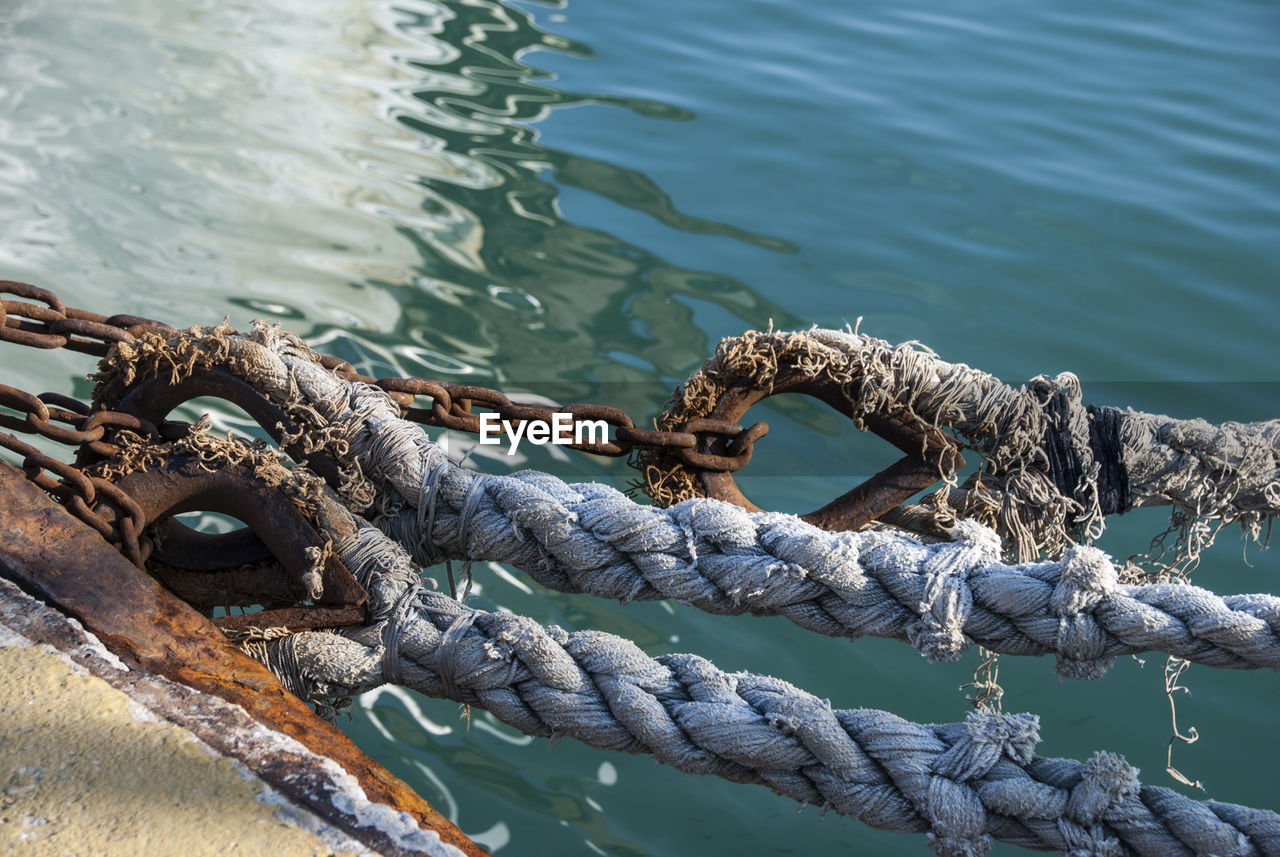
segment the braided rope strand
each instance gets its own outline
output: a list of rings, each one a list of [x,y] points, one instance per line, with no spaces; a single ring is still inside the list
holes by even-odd
[[[866,634],[909,640],[929,661],[955,661],[972,642],[1001,653],[1029,656],[1055,652],[1060,675],[1096,678],[1120,655],[1156,650],[1221,669],[1280,668],[1280,598],[1268,595],[1217,596],[1206,590],[1183,584],[1120,585],[1114,563],[1093,547],[1075,547],[1059,562],[1004,565],[998,536],[977,524],[960,522],[954,542],[928,545],[892,532],[828,533],[783,513],[752,514],[729,504],[697,498],[666,509],[639,505],[605,485],[565,483],[549,474],[527,471],[505,476],[481,476],[456,465],[376,387],[349,382],[323,369],[300,341],[263,328],[224,340],[232,365],[274,401],[317,429],[343,460],[357,459],[366,484],[352,487],[355,494],[378,497],[378,525],[401,544],[414,546],[415,559],[430,563],[443,557],[511,563],[548,588],[622,600],[671,598],[713,613],[779,615],[824,635],[854,637]]]
[[[360,580],[377,593],[373,611],[398,624],[399,674],[406,686],[428,695],[479,706],[526,734],[556,739],[567,735],[599,749],[648,754],[681,771],[764,785],[803,804],[815,804],[882,829],[926,834],[930,845],[942,857],[980,857],[996,839],[1035,849],[1064,851],[1074,857],[1124,855],[1218,855],[1280,855],[1280,816],[1268,811],[1189,799],[1167,789],[1140,785],[1137,771],[1114,754],[1098,753],[1086,762],[1037,757],[1038,717],[974,712],[964,722],[921,726],[884,711],[838,708],[779,679],[747,673],[726,674],[704,659],[687,653],[651,658],[627,640],[597,631],[569,632],[514,615],[475,610],[413,581],[412,559],[373,528],[363,525],[335,549]],[[311,699],[355,695],[385,683],[385,628],[376,626],[338,634],[306,632],[255,646],[255,651],[295,693]],[[389,611],[388,604],[407,604],[409,609]]]

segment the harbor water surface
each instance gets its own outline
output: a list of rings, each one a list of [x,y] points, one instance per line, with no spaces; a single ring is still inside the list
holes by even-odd
[[[1273,3],[1029,3],[531,2],[396,0],[14,0],[0,9],[0,278],[33,281],[90,310],[142,314],[182,325],[274,319],[370,375],[427,375],[556,402],[595,401],[623,408],[645,425],[722,338],[751,329],[854,326],[891,342],[913,340],[1016,384],[1041,373],[1076,372],[1090,401],[1220,421],[1280,417],[1280,111],[1280,12]],[[923,837],[885,833],[753,787],[689,776],[641,758],[523,737],[481,712],[387,688],[358,699],[340,722],[357,742],[497,854],[712,855],[929,855]],[[1160,655],[1122,660],[1098,682],[1059,681],[1050,658],[1002,660],[1005,710],[1040,714],[1043,754],[1085,758],[1100,748],[1124,754],[1147,782],[1221,800],[1280,810],[1277,676],[1191,668],[1176,696],[1179,727],[1200,740],[1174,746],[1173,766],[1204,790],[1179,785],[1164,769],[1172,727]],[[693,651],[727,669],[775,674],[843,707],[870,707],[929,722],[961,720],[977,652],[955,665],[930,665],[901,641],[819,639],[778,618],[713,617],[670,602],[622,605],[545,591],[514,570],[477,564],[474,603],[574,629],[600,629],[630,638],[651,654]],[[817,401],[777,398],[751,412],[772,425],[742,483],[762,507],[800,512],[821,505],[895,457]],[[525,466],[624,488],[636,475],[622,462],[526,444],[512,457],[501,447],[479,446],[469,464],[497,474]],[[1227,530],[1192,579],[1222,594],[1276,590],[1276,558]],[[87,395],[86,360],[70,353],[22,354],[5,347],[6,384]],[[1148,509],[1113,523],[1100,544],[1120,559],[1145,550],[1168,514]],[[244,429],[236,412],[214,407],[217,427]],[[455,435],[445,440],[458,458],[476,442]]]

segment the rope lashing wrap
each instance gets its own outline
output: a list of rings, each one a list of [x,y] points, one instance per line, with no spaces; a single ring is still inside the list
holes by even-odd
[[[548,474],[528,471],[506,476],[481,476],[453,464],[418,426],[399,419],[397,407],[377,388],[348,382],[325,371],[299,341],[261,328],[248,337],[223,335],[222,352],[259,389],[353,459],[378,489],[355,485],[353,493],[378,497],[377,525],[424,563],[446,557],[511,563],[548,588],[622,600],[671,598],[713,613],[781,615],[806,628],[831,636],[871,635],[911,640],[930,661],[956,660],[970,643],[1015,656],[1057,652],[1059,674],[1071,677],[1100,676],[1117,655],[1159,650],[1197,663],[1226,668],[1280,668],[1280,599],[1267,595],[1218,596],[1198,587],[1176,584],[1117,584],[1115,566],[1097,549],[1077,546],[1062,561],[1009,566],[1000,562],[1000,541],[990,530],[967,522],[956,526],[957,542],[927,545],[892,532],[827,533],[784,513],[751,514],[725,503],[696,498],[667,509],[639,505],[609,487],[591,483],[568,485]]]
[[[649,755],[682,771],[766,785],[776,792],[895,832],[926,832],[930,846],[942,857],[979,857],[998,839],[1033,849],[1065,851],[1074,857],[1280,855],[1280,815],[1226,803],[1196,801],[1162,788],[1141,786],[1136,771],[1119,756],[1098,752],[1087,762],[1037,757],[1038,717],[974,712],[962,723],[919,725],[880,710],[842,709],[777,679],[748,673],[726,674],[699,656],[681,654],[650,658],[628,640],[597,631],[569,632],[519,616],[475,610],[419,584],[408,554],[376,530],[348,518],[336,539],[336,554],[371,592],[377,625],[334,633],[309,632],[247,645],[295,694],[312,699],[349,697],[387,682],[386,623],[395,622],[398,653],[395,676],[419,692],[481,707],[526,734],[554,739],[568,735],[596,748]]]
[[[688,419],[707,416],[727,386],[744,383],[768,391],[781,371],[801,372],[828,385],[850,404],[855,415],[888,414],[949,431],[962,446],[983,454],[983,478],[965,490],[942,489],[929,499],[942,515],[976,518],[1000,531],[1016,559],[1027,562],[1043,552],[1056,557],[1074,540],[1090,541],[1102,533],[1105,515],[1143,506],[1172,505],[1174,524],[1187,533],[1198,522],[1239,523],[1256,538],[1267,520],[1280,513],[1280,421],[1212,424],[1107,407],[1084,406],[1079,381],[1071,373],[1037,377],[1019,390],[982,371],[944,361],[918,343],[893,344],[850,331],[816,329],[802,332],[753,332],[721,341],[714,355],[675,391],[658,422],[659,429],[676,429]],[[702,494],[692,476],[659,454],[646,452],[641,456],[649,492],[661,506]],[[1187,541],[1192,553],[1204,545],[1204,539]]]

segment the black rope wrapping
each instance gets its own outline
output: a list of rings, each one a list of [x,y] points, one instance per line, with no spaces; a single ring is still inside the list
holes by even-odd
[[[1100,510],[1105,515],[1123,513],[1131,507],[1128,472],[1123,460],[1123,448],[1119,433],[1125,412],[1113,407],[1088,405],[1089,445],[1093,459],[1100,467],[1097,477],[1097,491]],[[1085,477],[1081,455],[1069,429],[1071,410],[1076,406],[1074,401],[1064,390],[1048,395],[1044,407],[1049,418],[1042,441],[1042,448],[1046,456],[1050,475],[1059,491],[1066,497],[1076,497]]]
[[[1095,461],[1101,466],[1097,480],[1099,505],[1104,515],[1127,513],[1132,504],[1127,468],[1123,460],[1123,446],[1120,436],[1120,428],[1125,418],[1125,412],[1115,407],[1088,405],[1090,444]]]

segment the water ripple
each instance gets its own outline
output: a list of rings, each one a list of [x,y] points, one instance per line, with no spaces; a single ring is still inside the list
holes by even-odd
[[[915,339],[1013,381],[1070,368],[1089,381],[1126,381],[1120,401],[1226,419],[1275,411],[1268,383],[1276,373],[1274,319],[1280,311],[1280,122],[1272,92],[1280,78],[1276,14],[1269,4],[1000,4],[696,3],[520,3],[495,0],[17,0],[0,9],[0,260],[6,277],[47,282],[80,306],[153,315],[182,324],[274,316],[369,374],[419,374],[491,385],[545,401],[605,401],[645,420],[720,338],[750,327],[854,324],[891,340]],[[478,714],[469,733],[448,703],[380,695],[356,711],[353,732],[493,846],[547,852],[714,854],[858,849],[865,854],[927,853],[924,843],[792,814],[764,792],[682,779],[647,762],[520,738]],[[569,627],[598,627],[628,635],[656,653],[678,644],[733,668],[772,671],[846,705],[882,705],[926,720],[957,719],[965,670],[927,669],[892,644],[813,642],[767,621],[724,621],[661,604],[618,608],[542,591],[511,572],[480,569],[482,602]],[[846,474],[873,470],[874,458],[825,405],[782,398],[760,409],[775,427],[760,453],[782,475],[757,478],[752,496],[797,508],[848,489]],[[1123,687],[1048,687],[1034,662],[1010,693],[1041,712],[1065,755],[1115,746],[1148,771],[1165,766],[1148,717],[1108,723],[1095,712],[1164,701]],[[1270,706],[1230,677],[1204,676],[1202,746],[1222,735],[1203,764],[1221,799],[1274,805],[1277,785],[1241,771],[1233,735],[1265,734]],[[517,461],[483,448],[470,462],[497,473],[526,463],[621,486],[631,474],[620,462],[543,455]],[[59,353],[10,367],[24,388],[84,391],[84,365]],[[218,409],[219,426],[244,429],[243,416]],[[444,433],[456,457],[475,441]]]

